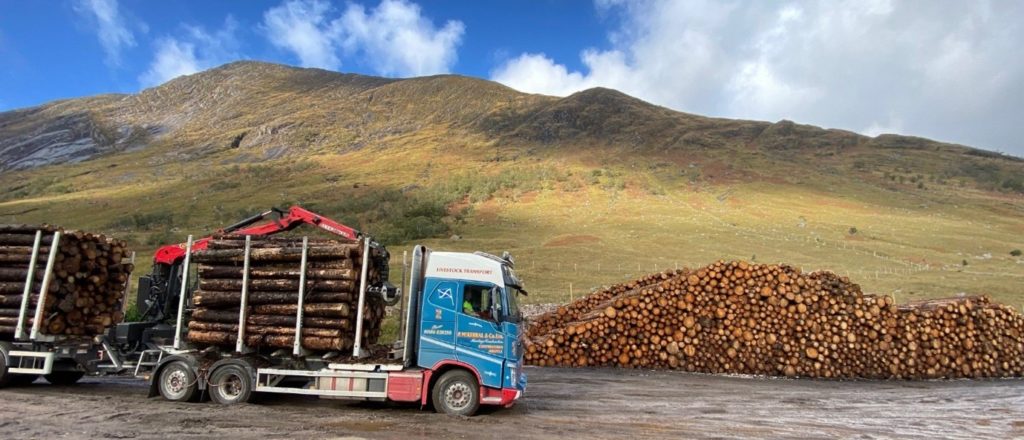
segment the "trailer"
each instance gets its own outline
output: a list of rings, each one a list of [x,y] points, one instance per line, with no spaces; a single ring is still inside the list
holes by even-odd
[[[0,386],[31,383],[41,376],[51,383],[58,385],[71,385],[87,375],[138,373],[146,363],[139,364],[140,356],[148,350],[157,350],[160,337],[172,334],[170,327],[154,323],[148,325],[144,340],[142,334],[136,335],[132,341],[127,340],[132,336],[123,331],[132,325],[123,323],[111,327],[107,334],[89,336],[49,335],[42,324],[44,315],[44,305],[51,290],[50,286],[56,276],[54,267],[62,235],[61,231],[53,232],[47,255],[41,255],[43,231],[36,231],[17,317],[17,323],[13,333],[0,336]],[[37,291],[34,275],[35,271],[44,260],[45,267]],[[31,306],[33,294],[38,294],[35,307]]]
[[[85,375],[132,375],[150,380],[150,397],[160,396],[170,401],[195,401],[206,395],[219,404],[233,404],[250,401],[255,393],[313,395],[325,398],[417,403],[453,415],[473,415],[481,405],[511,406],[525,391],[523,324],[517,301],[526,293],[514,270],[514,259],[507,253],[500,257],[485,253],[434,252],[422,245],[415,246],[403,273],[402,287],[367,284],[369,249],[377,244],[357,232],[302,210],[301,222],[316,224],[334,233],[345,232],[363,241],[365,251],[360,276],[354,345],[351,353],[310,352],[301,347],[307,242],[304,237],[294,344],[293,350],[246,347],[245,325],[239,325],[235,349],[192,345],[185,338],[195,281],[190,261],[194,243],[191,236],[183,246],[168,246],[157,252],[168,264],[154,267],[154,275],[139,278],[139,305],[146,305],[143,321],[116,323],[103,334],[88,338],[45,335],[37,317],[31,330],[21,328],[28,315],[39,316],[45,296],[38,300],[35,310],[30,310],[31,280],[26,283],[18,329],[10,340],[0,341],[0,386],[33,381],[41,375],[54,384],[72,384]],[[400,336],[393,345],[368,347],[362,344],[363,305],[368,295],[380,295],[389,303],[400,307]],[[53,245],[39,292],[44,292],[53,272]],[[29,268],[36,268],[40,246],[37,241]],[[248,291],[243,283],[240,306],[244,309]],[[275,230],[287,230],[291,225],[277,220]],[[250,235],[246,235],[245,256],[248,261]]]

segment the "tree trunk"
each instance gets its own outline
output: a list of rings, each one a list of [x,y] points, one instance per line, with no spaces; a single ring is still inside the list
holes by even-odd
[[[306,280],[345,280],[354,281],[360,275],[351,269],[307,269]],[[199,265],[199,274],[206,279],[217,279],[221,278],[234,279],[242,279],[243,267],[238,267]],[[272,269],[250,268],[249,279],[299,279],[301,270],[291,269]]]
[[[193,293],[193,302],[198,307],[215,307],[235,305],[241,304],[241,291],[210,291],[200,290]],[[271,304],[297,304],[298,292],[250,291],[248,295],[248,304],[252,305]],[[313,291],[305,295],[304,302],[317,303],[352,302],[354,298],[354,294],[347,292],[333,292]]]
[[[297,292],[299,285],[299,279],[249,279],[249,288],[253,290],[268,291],[280,291]],[[306,292],[318,291],[351,292],[356,288],[352,281],[330,280],[306,280]],[[199,288],[203,290],[218,291],[242,291],[242,279],[214,279],[202,278],[202,274],[200,274]]]
[[[295,262],[301,259],[302,249],[297,247],[290,247],[284,248],[277,247],[273,248],[256,248],[250,250],[250,262]],[[308,247],[307,259],[326,259],[349,258],[356,255],[359,249],[358,245],[336,245],[332,246],[326,246]],[[244,258],[244,249],[222,249],[220,250],[206,250],[197,252],[193,257],[196,262],[205,263],[242,262]]]
[[[311,336],[302,338],[302,347],[311,350],[332,351],[351,350],[353,342],[351,338],[328,338]],[[234,345],[237,338],[237,332],[233,333],[229,332],[197,331],[190,330],[187,337],[191,342],[218,345]],[[255,347],[265,346],[265,347],[288,348],[293,347],[294,336],[276,335],[248,335],[246,339],[246,344]]]

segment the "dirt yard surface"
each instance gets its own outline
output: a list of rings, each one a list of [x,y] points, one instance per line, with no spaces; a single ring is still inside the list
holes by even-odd
[[[629,370],[583,370],[530,368],[528,395],[511,409],[491,410],[472,418],[449,417],[414,408],[272,395],[257,403],[224,408],[211,403],[177,404],[146,397],[146,384],[130,379],[86,379],[74,387],[54,387],[39,381],[31,386],[0,390],[0,438],[208,438],[253,440],[267,438],[621,438],[643,439],[652,438],[1024,438],[1024,381],[838,382],[709,376],[670,372],[641,372]]]

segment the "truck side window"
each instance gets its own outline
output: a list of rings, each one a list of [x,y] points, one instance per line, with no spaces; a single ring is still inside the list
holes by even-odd
[[[462,310],[464,314],[479,317],[483,319],[491,319],[490,312],[490,300],[489,296],[490,288],[486,286],[479,285],[465,284],[463,290],[463,303]]]

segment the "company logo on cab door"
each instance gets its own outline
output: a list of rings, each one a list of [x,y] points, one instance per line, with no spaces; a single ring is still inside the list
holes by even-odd
[[[484,269],[460,268],[438,267],[436,271],[443,273],[464,274],[487,275],[491,275],[495,272],[490,269]]]

